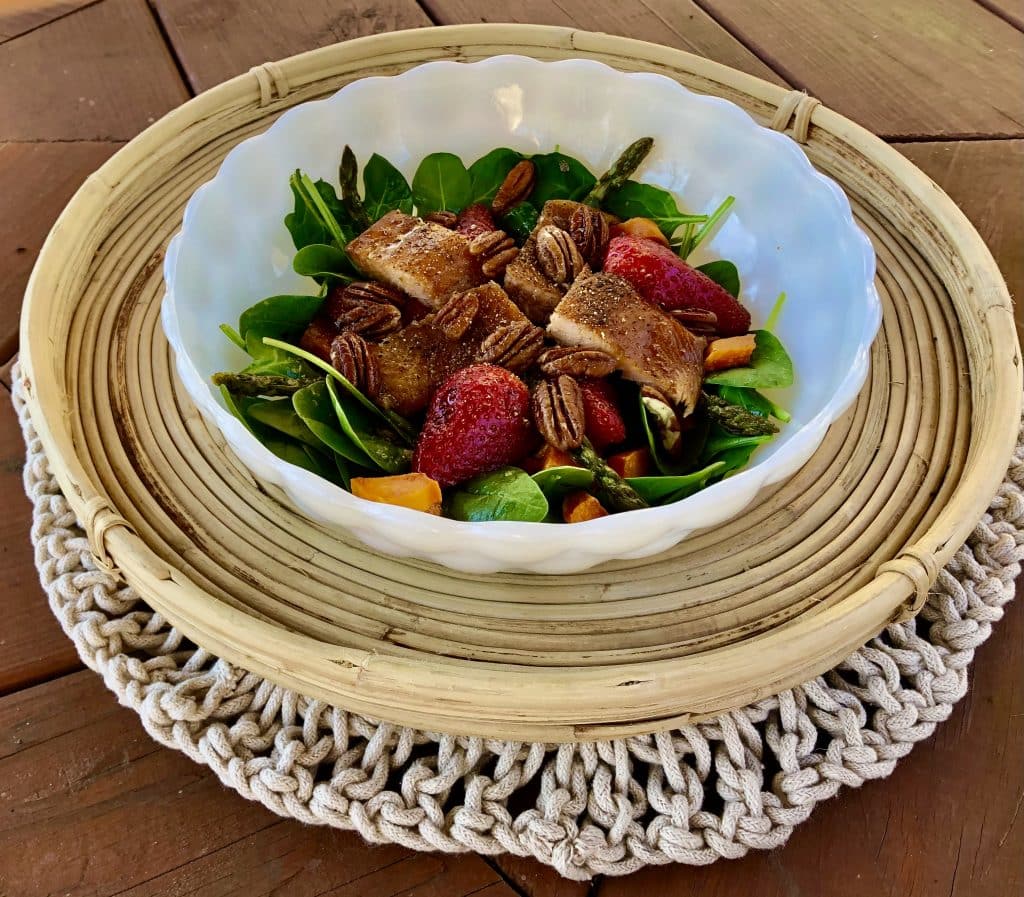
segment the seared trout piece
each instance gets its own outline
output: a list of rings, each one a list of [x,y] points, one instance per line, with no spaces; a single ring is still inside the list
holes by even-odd
[[[563,345],[600,349],[616,359],[619,370],[626,379],[656,388],[688,415],[696,407],[701,386],[704,343],[659,308],[647,303],[626,280],[618,276],[600,273],[578,278],[552,313],[547,333]]]
[[[453,301],[471,304],[474,299],[477,307],[468,328],[455,340],[447,336],[437,314],[431,314],[388,336],[377,344],[370,344],[370,349],[376,358],[380,375],[380,401],[386,407],[404,415],[411,414],[424,408],[439,385],[457,370],[475,363],[484,340],[503,324],[526,321],[525,316],[496,283],[490,282],[467,291]]]
[[[509,296],[530,320],[542,327],[546,324],[551,313],[561,300],[565,290],[549,279],[540,268],[538,259],[536,238],[537,228],[526,241],[516,258],[506,267],[504,279],[504,286]]]
[[[382,281],[420,300],[435,309],[452,295],[483,283],[485,279],[478,260],[471,254],[468,241],[463,235],[439,225],[395,210],[384,216],[346,245],[347,253],[360,270],[369,277]]]

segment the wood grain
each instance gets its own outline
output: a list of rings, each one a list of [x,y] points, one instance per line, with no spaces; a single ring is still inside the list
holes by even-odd
[[[0,493],[4,498],[3,513],[0,517],[0,579],[4,611],[0,624],[0,695],[81,667],[73,644],[66,638],[48,607],[46,596],[40,588],[29,537],[31,526],[31,508],[22,488],[21,471],[24,461],[24,446],[16,416],[5,391],[0,393]]]
[[[777,83],[786,83],[779,75],[720,26],[691,0],[647,0],[641,3],[624,3],[619,0],[563,0],[555,4],[544,0],[522,0],[514,4],[488,4],[472,0],[424,0],[424,5],[439,24],[458,24],[480,22],[515,22],[576,27],[646,40],[687,50]]]
[[[530,857],[519,857],[512,854],[503,854],[492,859],[500,867],[504,875],[513,885],[519,891],[527,897],[593,897],[600,894],[600,881],[581,882],[565,879],[555,870]]]
[[[98,0],[0,0],[0,43],[43,26],[53,21],[92,3]]]
[[[329,0],[303,0],[288,3],[286,13],[282,14],[280,4],[267,0],[225,0],[216,4],[203,0],[153,0],[155,8],[193,89],[200,91],[247,70],[252,66],[344,40],[381,32],[430,25],[430,20],[414,0],[358,0],[338,4]]]
[[[0,699],[0,794],[6,810],[0,817],[0,893],[29,897],[58,894],[76,897],[128,894],[134,897],[217,897],[286,894],[290,897],[388,897],[399,894],[420,897],[515,897],[515,893],[479,856],[419,855],[398,846],[368,847],[357,834],[287,822],[222,786],[209,770],[151,741],[132,712],[119,706],[94,673],[82,671]]]
[[[889,3],[825,3],[818,0],[698,0],[701,6],[796,86],[804,88],[826,104],[882,136],[1021,136],[1024,132],[1024,78],[1011,75],[1024,69],[1024,34],[972,0],[895,0]]]
[[[0,362],[7,362],[16,350],[18,325],[23,293],[40,248],[53,223],[66,203],[88,175],[103,163],[121,144],[105,142],[0,143],[0,190],[6,214],[0,216],[0,266],[4,275],[0,280]]]
[[[721,862],[702,869],[649,868],[629,878],[605,881],[599,897],[694,893],[705,897],[822,895],[826,897],[946,897],[1006,897],[1024,890],[1024,663],[1024,616],[1022,580],[1018,582],[1017,599],[990,639],[977,653],[969,695],[930,739],[920,743],[885,782],[872,782],[857,790],[844,789],[839,797],[822,805],[779,852],[753,853],[736,862]]]
[[[81,140],[115,141],[128,139],[189,96],[144,0],[103,0],[0,45],[0,110],[0,141]]]
[[[943,187],[971,219],[992,251],[1016,301],[1015,314],[1019,336],[1024,339],[1024,242],[1024,160],[1024,140],[1003,140],[999,141],[967,141],[896,144],[897,148]]]

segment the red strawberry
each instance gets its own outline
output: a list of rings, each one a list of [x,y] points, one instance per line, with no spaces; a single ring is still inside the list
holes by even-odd
[[[626,437],[626,427],[622,416],[618,409],[616,393],[611,383],[606,380],[586,379],[580,382],[585,414],[585,425],[586,435],[597,452],[601,453],[608,447],[624,441]]]
[[[522,381],[508,370],[493,365],[479,364],[458,370],[441,385],[432,398],[413,458],[412,469],[429,476],[444,486],[449,486],[474,476],[520,460],[533,448],[534,436],[529,417],[529,391]]]
[[[717,314],[717,329],[722,336],[736,335],[748,332],[750,325],[750,313],[727,291],[704,274],[688,265],[671,249],[652,240],[623,235],[611,238],[605,257],[603,271],[621,276],[631,283],[647,301],[659,305],[667,311],[687,307],[704,309]]]
[[[477,203],[467,207],[459,214],[455,230],[470,240],[482,234],[487,233],[496,229],[496,225],[490,210],[482,204]]]

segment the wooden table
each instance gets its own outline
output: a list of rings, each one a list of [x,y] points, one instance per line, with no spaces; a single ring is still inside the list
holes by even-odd
[[[149,740],[134,713],[119,707],[95,674],[84,670],[46,607],[31,560],[29,507],[21,495],[22,445],[14,412],[0,401],[0,482],[6,502],[0,525],[4,612],[0,629],[0,895],[262,895],[552,897],[671,895],[998,897],[1024,891],[1024,609],[1014,606],[979,653],[970,693],[935,737],[917,747],[889,780],[846,792],[817,811],[782,850],[703,868],[652,868],[628,878],[571,884],[533,861],[417,854],[398,847],[367,847],[355,834],[309,828],[279,818],[221,786],[207,770]],[[0,0],[0,364],[9,389],[23,288],[41,242],[59,210],[82,180],[118,147],[171,107],[256,63],[372,32],[436,24],[509,20],[579,26],[675,45],[810,93],[884,137],[924,169],[958,201],[987,239],[1014,293],[1024,292],[1024,9],[1022,0],[700,0],[522,0],[517,4],[467,0],[297,0]]]

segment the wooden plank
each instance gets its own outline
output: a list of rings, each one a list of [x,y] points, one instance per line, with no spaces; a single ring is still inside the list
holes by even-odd
[[[700,0],[700,5],[791,82],[878,134],[895,138],[910,136],[1024,136],[1024,96],[1020,78],[1012,75],[1024,70],[1024,34],[971,0],[893,0],[887,3],[823,3],[818,0]]]
[[[256,0],[246,3],[211,3],[206,0],[153,0],[153,4],[193,89],[200,91],[245,71],[255,65],[352,38],[388,31],[431,25],[430,20],[414,0],[356,0],[340,4],[329,0],[300,0],[287,4],[287,10],[271,0]]]
[[[0,43],[43,26],[98,0],[0,0]]]
[[[1012,294],[1017,300],[1015,311],[1019,336],[1024,339],[1024,263],[1024,201],[1024,140],[1003,140],[998,141],[934,142],[896,144],[897,148],[941,185],[960,206],[975,225],[995,256]]]
[[[0,382],[9,392],[12,387],[12,382],[13,368],[17,361],[18,356],[14,355],[5,363],[0,368]]]
[[[780,851],[753,853],[736,862],[721,862],[697,870],[677,867],[648,868],[627,879],[608,879],[603,883],[599,897],[689,893],[703,897],[825,895],[832,897],[936,897],[1003,897],[1024,892],[1024,685],[1024,607],[1020,606],[1024,590],[1018,582],[1017,599],[971,667],[971,691],[932,738],[918,745],[887,781],[870,783],[858,790],[844,790],[839,797],[822,805]]]
[[[527,897],[593,897],[594,893],[600,894],[600,881],[582,882],[565,879],[551,867],[529,857],[519,857],[512,854],[505,854],[492,858],[506,878],[519,891]]]
[[[4,512],[0,517],[0,580],[3,584],[3,623],[0,627],[0,694],[80,668],[80,663],[72,643],[65,636],[50,611],[33,562],[33,552],[29,536],[31,525],[31,506],[25,497],[20,473],[24,462],[24,447],[16,415],[5,393],[0,393],[0,495],[4,495]]]
[[[285,821],[221,785],[209,770],[150,740],[132,711],[119,707],[96,674],[84,671],[0,698],[0,893],[30,897],[58,894],[76,897],[128,894],[134,897],[223,897],[242,894],[252,897],[286,893],[290,897],[382,897],[399,894],[420,897],[515,897],[515,893],[479,856],[420,855],[396,846],[368,847],[357,834]]]
[[[0,217],[0,263],[5,275],[0,281],[0,362],[6,363],[16,351],[20,310],[25,287],[39,251],[50,228],[64,206],[86,177],[106,160],[121,144],[101,142],[73,142],[69,143],[0,143],[0,196],[4,197],[5,214]]]
[[[0,110],[0,141],[35,140],[125,140],[133,136],[164,113],[189,97],[145,0],[103,0],[0,45]]]
[[[977,0],[980,4],[1016,27],[1024,30],[1024,4],[1019,0]]]
[[[619,0],[564,0],[555,4],[544,0],[523,0],[511,5],[483,4],[473,0],[424,0],[424,5],[439,24],[483,22],[514,22],[568,26],[620,35],[678,47],[777,83],[785,83],[780,76],[720,26],[692,0],[646,0],[642,3],[624,3]]]

